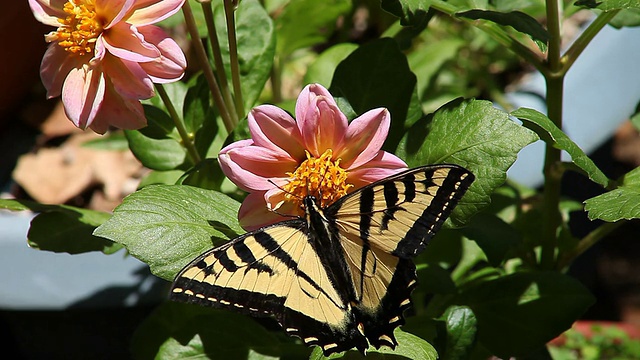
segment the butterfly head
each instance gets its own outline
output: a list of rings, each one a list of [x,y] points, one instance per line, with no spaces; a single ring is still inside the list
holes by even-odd
[[[341,197],[347,194],[348,190],[354,186],[348,182],[348,172],[340,166],[340,158],[332,160],[332,149],[327,149],[323,154],[318,157],[313,156],[307,152],[307,159],[300,164],[293,173],[288,173],[289,177],[289,182],[283,186],[282,190],[285,194],[285,200],[296,202],[303,209],[308,208],[306,202],[308,197],[313,197],[318,207],[325,208]]]

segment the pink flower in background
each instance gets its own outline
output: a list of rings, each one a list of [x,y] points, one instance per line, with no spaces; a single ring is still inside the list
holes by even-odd
[[[311,84],[304,88],[297,100],[295,111],[295,121],[286,111],[271,105],[264,105],[254,108],[248,116],[251,139],[235,142],[221,150],[218,158],[223,171],[237,186],[249,193],[242,204],[238,215],[241,225],[248,231],[286,219],[278,214],[303,215],[300,199],[309,194],[320,197],[321,206],[326,207],[344,195],[372,182],[384,178],[407,168],[406,164],[396,156],[381,150],[390,126],[390,115],[387,109],[381,108],[368,111],[349,123],[329,92],[320,84]]]
[[[125,129],[137,129],[146,125],[146,120],[140,100],[154,96],[153,83],[166,83],[179,80],[183,76],[186,65],[185,57],[178,45],[159,27],[150,25],[166,18],[179,11],[185,0],[28,0],[37,21],[58,28],[45,36],[46,41],[51,43],[46,52],[41,65],[41,78],[47,90],[47,97],[52,98],[61,95],[66,114],[77,127],[84,129],[88,127],[99,133],[104,133],[110,125]]]

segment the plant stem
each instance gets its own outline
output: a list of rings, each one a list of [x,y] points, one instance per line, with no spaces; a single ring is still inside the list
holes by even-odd
[[[203,45],[200,39],[193,13],[188,1],[185,2],[182,8],[185,19],[186,25],[190,34],[195,52],[201,66],[204,76],[207,81],[215,103],[217,107],[226,129],[230,133],[235,128],[238,122],[237,119],[232,118],[225,104],[218,85],[211,68]]]
[[[166,91],[161,84],[155,84],[156,89],[158,93],[169,113],[170,117],[171,117],[182,140],[182,145],[186,148],[189,155],[193,163],[197,164],[201,162],[200,156],[195,146],[193,139],[193,135],[188,134],[186,128],[182,119],[177,112]]]
[[[239,66],[238,59],[237,42],[235,28],[235,19],[236,1],[232,0],[224,0],[224,5],[227,27],[228,38],[229,46],[230,64],[232,81],[234,90],[236,111],[239,116],[243,118],[244,116],[244,105],[241,87]]]
[[[214,58],[215,68],[221,90],[226,106],[232,117],[237,120],[238,116],[235,109],[232,95],[229,86],[222,58],[219,41],[218,40],[214,17],[211,4],[210,2],[201,2],[202,9],[205,17],[205,21],[207,25],[208,35],[212,53]]]
[[[558,270],[562,270],[567,266],[577,257],[593,246],[607,235],[611,233],[622,225],[627,222],[623,220],[611,223],[607,223],[598,227],[585,236],[572,251],[565,253],[558,262],[557,267]]]
[[[279,57],[277,54],[274,59],[270,77],[271,77],[272,95],[272,99],[274,103],[282,102],[282,92],[281,73]]]
[[[609,23],[618,13],[621,10],[613,10],[615,11],[604,12],[599,15],[584,31],[565,53],[561,60],[563,65],[562,71],[566,73],[570,68],[587,46],[605,25]]]
[[[554,268],[557,243],[557,230],[561,223],[561,215],[559,210],[560,190],[560,184],[563,172],[559,165],[561,152],[548,142],[546,146],[544,169],[544,175],[545,179],[543,193],[543,226],[541,256],[540,262],[542,269],[549,270]],[[547,90],[546,99],[548,116],[558,128],[562,129],[563,94],[564,74],[561,70],[561,35],[560,30],[561,18],[558,0],[546,0],[547,24],[549,35],[549,43],[547,63],[549,72],[543,73],[545,77]]]

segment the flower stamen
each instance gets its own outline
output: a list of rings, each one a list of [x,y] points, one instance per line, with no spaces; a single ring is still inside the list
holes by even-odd
[[[325,207],[331,204],[346,194],[349,188],[353,187],[353,184],[347,183],[347,171],[339,166],[341,159],[332,160],[332,149],[327,149],[320,157],[316,158],[306,152],[307,159],[301,163],[295,171],[286,173],[290,178],[289,182],[283,188],[286,201],[294,201],[300,205],[303,198],[308,195],[313,195],[318,198],[321,207]]]
[[[81,56],[93,53],[96,40],[103,31],[103,27],[95,9],[95,0],[70,0],[64,4],[63,10],[68,16],[63,19],[58,19],[61,25],[57,30],[50,33],[45,36],[46,42],[56,42],[68,52]]]

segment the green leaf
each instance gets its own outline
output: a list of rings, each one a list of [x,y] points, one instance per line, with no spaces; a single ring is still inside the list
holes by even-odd
[[[132,339],[132,351],[135,359],[183,359],[187,358],[208,359],[253,359],[258,360],[277,359],[280,352],[278,339],[249,317],[230,312],[197,306],[171,302],[167,302],[158,307],[138,328]]]
[[[237,221],[238,202],[218,192],[180,185],[150,185],[126,197],[121,205],[115,209],[113,217],[96,229],[94,234],[124,245],[131,255],[148,264],[155,275],[167,280],[172,280],[178,271],[199,255],[228,239],[244,233]]]
[[[403,331],[397,327],[394,332],[398,345],[394,351],[386,346],[377,349],[371,346],[367,350],[367,357],[378,358],[396,358],[392,356],[397,356],[401,358],[428,360],[434,360],[438,359],[438,354],[434,347],[424,340],[410,333]],[[350,350],[346,352],[333,354],[328,359],[348,358],[361,358],[360,354],[355,350]],[[308,360],[318,360],[327,359],[323,354],[321,347],[315,346]],[[377,357],[376,354],[384,354]]]
[[[480,213],[473,217],[471,221],[462,230],[464,235],[478,244],[485,254],[490,264],[495,267],[501,266],[508,252],[522,242],[521,234],[509,224],[492,214]]]
[[[570,327],[594,302],[594,298],[580,282],[568,276],[555,272],[521,272],[479,283],[464,290],[455,303],[467,305],[473,310],[478,322],[478,338],[482,345],[501,358],[524,355],[535,348],[543,345]]]
[[[205,159],[193,168],[186,172],[177,182],[177,184],[196,186],[200,188],[220,191],[220,187],[225,178],[225,176],[221,169],[217,159]]]
[[[187,132],[194,134],[202,127],[205,121],[212,121],[213,119],[208,118],[210,114],[210,91],[204,75],[200,74],[191,83],[185,95],[183,109],[183,118]]]
[[[640,9],[640,0],[577,0],[575,3],[576,6],[580,6],[588,8],[598,9],[604,11],[609,11],[623,9]]]
[[[97,150],[121,151],[125,151],[129,149],[128,143],[123,133],[119,131],[117,132],[110,132],[105,136],[95,139],[84,142],[80,145],[83,147],[89,148]]]
[[[107,213],[64,205],[46,205],[24,200],[18,200],[0,199],[0,208],[16,211],[22,211],[29,210],[40,213],[32,221],[27,237],[29,246],[36,249],[61,253],[75,254],[93,251],[101,251],[106,254],[111,254],[121,249],[121,246],[105,239],[91,235],[95,228],[109,219],[111,215]]]
[[[303,81],[305,84],[318,83],[327,88],[329,87],[335,70],[339,63],[351,54],[358,46],[351,43],[342,43],[333,46],[321,53],[313,63],[308,68]]]
[[[475,9],[455,14],[458,16],[476,20],[481,19],[491,21],[503,26],[509,26],[518,31],[529,35],[538,45],[541,51],[545,51],[549,40],[549,35],[545,28],[535,19],[529,15],[520,11],[513,11],[506,13],[494,11]]]
[[[451,219],[454,225],[460,226],[472,215],[489,204],[491,195],[496,188],[503,184],[506,179],[506,171],[514,162],[518,153],[522,148],[538,139],[534,133],[511,120],[508,114],[496,108],[488,101],[457,99],[443,106],[434,113],[423,118],[408,130],[401,143],[396,154],[405,160],[410,167],[414,167],[427,164],[454,163],[466,167],[475,175],[476,179],[465,196],[454,210]]]
[[[426,0],[382,0],[381,5],[382,9],[400,18],[401,25],[406,26],[410,26],[421,27],[424,23],[429,21],[430,17],[428,11],[432,1]]]
[[[640,26],[640,9],[634,9],[629,9],[621,10],[608,24],[619,29],[623,27],[635,27]]]
[[[309,0],[298,0],[294,1],[290,1],[284,9],[281,15],[276,18],[277,38],[277,52],[280,57],[285,58],[296,50],[325,42],[333,32],[337,20],[340,16],[345,15],[351,10],[352,2],[348,0],[327,0],[323,1]]]
[[[446,345],[442,360],[446,360],[469,359],[475,341],[477,330],[477,320],[473,312],[470,308],[463,306],[450,306],[441,318],[446,324]]]
[[[417,92],[420,99],[424,96],[427,89],[437,75],[439,71],[446,62],[455,59],[459,54],[459,50],[466,43],[462,39],[456,38],[451,38],[425,44],[416,51],[412,51],[408,56],[408,61],[412,70],[417,77]]]
[[[391,112],[391,127],[383,149],[393,151],[404,134],[405,128],[415,122],[422,114],[416,91],[416,78],[410,69],[406,58],[393,39],[378,39],[363,45],[353,52],[339,65],[334,74],[330,90],[333,96],[346,98],[356,113],[361,114],[374,108],[385,107]]]
[[[546,142],[551,144],[557,148],[566,151],[571,156],[574,163],[587,174],[590,179],[606,188],[609,183],[609,179],[581,149],[545,115],[535,110],[526,108],[519,108],[510,114],[522,120],[524,126],[534,131]]]
[[[148,123],[147,127],[139,130],[125,130],[125,134],[131,150],[138,160],[145,166],[154,170],[172,170],[182,166],[189,159],[186,155],[186,150],[181,144],[171,118],[163,111],[153,106],[145,105],[144,108]]]
[[[610,222],[614,222],[623,219],[631,219],[640,218],[640,168],[636,168],[623,176],[620,187],[585,201],[585,209],[588,213],[588,217],[592,220],[599,219]]]
[[[268,79],[272,68],[276,45],[276,38],[274,25],[272,20],[258,0],[242,0],[235,11],[236,33],[236,39],[238,47],[238,57],[242,94],[246,112],[254,106]],[[231,85],[231,77],[229,61],[229,49],[226,25],[223,5],[215,7],[215,22],[221,50],[221,54],[229,82]]]
[[[176,183],[185,173],[181,170],[171,170],[167,171],[151,171],[147,176],[143,177],[138,187],[138,189],[142,188],[149,185],[156,184],[161,184],[172,185]]]

